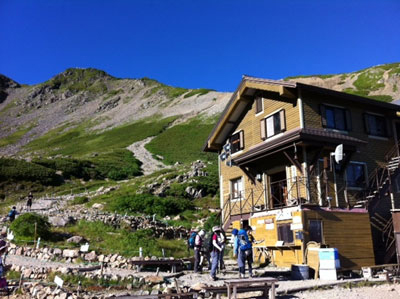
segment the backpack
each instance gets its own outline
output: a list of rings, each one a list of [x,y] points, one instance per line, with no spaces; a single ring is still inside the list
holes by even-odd
[[[15,215],[15,210],[11,210],[8,214],[8,217],[14,217]]]
[[[238,235],[239,247],[239,248],[241,251],[245,251],[251,249],[252,247],[252,245],[250,241],[249,240],[247,233],[242,234]]]
[[[195,245],[195,239],[197,235],[197,232],[192,232],[188,240],[188,247],[194,249]]]

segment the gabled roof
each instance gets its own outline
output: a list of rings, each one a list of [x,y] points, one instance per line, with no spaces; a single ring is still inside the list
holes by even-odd
[[[396,111],[400,111],[400,107],[397,105],[378,101],[371,99],[332,90],[296,82],[279,80],[274,80],[258,78],[244,75],[238,87],[231,97],[221,116],[208,137],[206,142],[203,147],[203,151],[215,152],[219,151],[227,139],[233,132],[242,118],[251,106],[254,100],[254,96],[257,91],[265,91],[277,93],[282,97],[296,99],[298,95],[299,90],[303,90],[315,93],[344,99],[351,102],[360,103],[369,106],[382,108]]]

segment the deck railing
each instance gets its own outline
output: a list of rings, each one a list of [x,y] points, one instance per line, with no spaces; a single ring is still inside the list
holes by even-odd
[[[284,207],[294,206],[306,203],[318,203],[321,196],[317,180],[315,177],[309,179],[306,177],[295,177],[293,178],[272,182],[264,188],[265,187],[255,186],[246,192],[240,192],[234,195],[230,194],[226,196],[225,195],[223,209],[223,222],[225,225],[232,215],[233,216],[241,215],[272,209]]]

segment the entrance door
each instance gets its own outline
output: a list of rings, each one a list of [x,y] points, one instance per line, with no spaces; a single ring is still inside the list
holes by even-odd
[[[276,173],[269,176],[270,178],[270,190],[271,198],[270,200],[273,208],[279,207],[286,206],[287,198],[287,186],[286,171],[282,171]]]

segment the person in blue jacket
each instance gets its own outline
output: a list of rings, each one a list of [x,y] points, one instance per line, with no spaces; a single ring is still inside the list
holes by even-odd
[[[244,279],[245,275],[245,264],[247,260],[249,271],[250,278],[251,277],[253,277],[252,268],[253,259],[252,248],[252,243],[249,239],[247,232],[245,229],[240,229],[235,240],[234,253],[236,254],[234,255],[238,257],[239,277]]]

